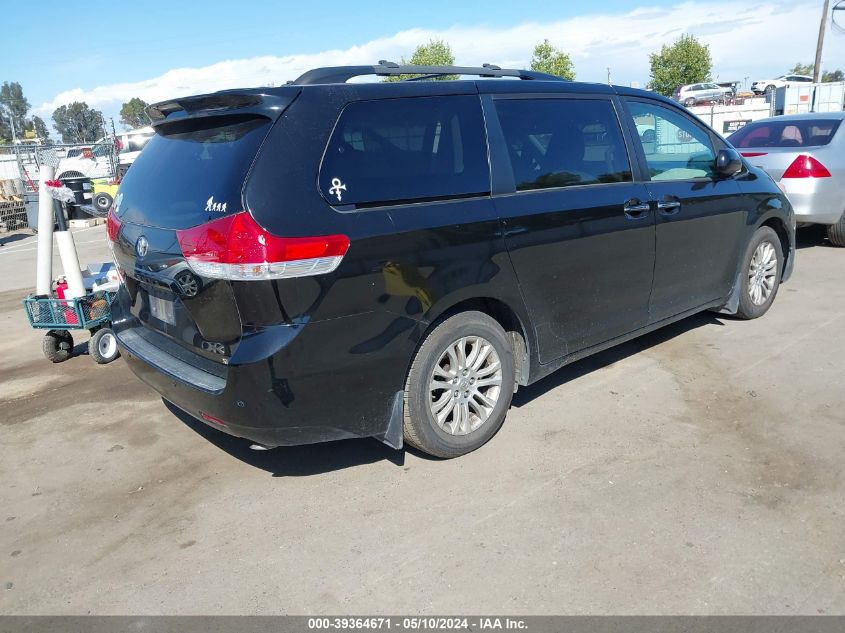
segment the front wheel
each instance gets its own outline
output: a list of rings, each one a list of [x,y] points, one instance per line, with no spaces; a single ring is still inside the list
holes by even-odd
[[[515,371],[512,345],[505,331],[493,318],[481,312],[469,311],[452,316],[440,323],[425,338],[414,359],[406,381],[405,396],[404,437],[408,443],[433,456],[451,458],[471,452],[486,443],[501,428],[511,401],[515,383]]]
[[[110,328],[103,328],[96,331],[92,336],[88,344],[89,355],[99,364],[107,364],[118,358],[120,354],[117,345],[116,337]]]
[[[53,363],[57,363],[65,361],[71,357],[74,345],[72,335],[67,330],[49,330],[42,339],[42,350],[46,358]]]
[[[758,318],[767,312],[773,302],[779,288],[783,266],[783,253],[781,243],[777,234],[772,228],[765,226],[758,229],[754,234],[746,250],[741,277],[740,301],[737,315],[744,319]]]

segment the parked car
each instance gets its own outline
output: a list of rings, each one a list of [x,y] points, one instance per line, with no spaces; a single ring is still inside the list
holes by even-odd
[[[111,175],[112,167],[112,162],[111,154],[113,150],[110,142],[106,141],[79,148],[68,148],[65,158],[60,158],[56,170],[56,177],[60,179],[71,177],[101,178]]]
[[[727,138],[751,163],[763,169],[782,186],[794,207],[796,220],[800,224],[826,224],[830,243],[845,248],[845,124],[845,112],[825,112],[782,116],[759,120],[748,124]]]
[[[129,166],[133,163],[144,147],[154,134],[152,127],[148,126],[119,133],[116,137],[116,143],[118,151],[119,171],[121,176],[128,170]]]
[[[90,146],[81,147],[68,149],[65,157],[60,160],[56,172],[58,178],[82,176],[94,179],[114,176],[118,178],[124,174],[154,133],[152,127],[145,127],[119,133],[115,136],[103,137]],[[112,174],[116,164],[118,173]],[[115,153],[116,157],[111,156]]]
[[[814,79],[810,76],[793,74],[789,75],[783,75],[775,79],[764,79],[753,82],[751,86],[752,91],[756,94],[761,94],[773,92],[778,88],[795,84],[808,83],[812,83]]]
[[[123,281],[112,309],[114,330],[128,367],[176,407],[217,429],[267,447],[371,436],[399,449],[404,441],[434,456],[453,457],[477,449],[498,432],[517,386],[532,384],[566,364],[703,310],[719,310],[749,319],[764,315],[791,272],[794,255],[793,217],[789,201],[766,173],[746,163],[724,140],[674,101],[637,89],[565,81],[538,72],[499,69],[382,65],[315,69],[282,87],[236,90],[178,99],[149,107],[156,133],[125,177],[108,219],[109,241]],[[346,82],[363,75],[480,75],[489,80]]]
[[[724,87],[714,83],[708,82],[679,86],[675,91],[673,96],[674,100],[688,107],[703,103],[717,102],[723,103],[733,95],[733,90],[730,86]]]

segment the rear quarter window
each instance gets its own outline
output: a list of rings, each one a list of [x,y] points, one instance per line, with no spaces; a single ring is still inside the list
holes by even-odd
[[[364,207],[407,202],[465,197],[489,194],[490,186],[486,138],[480,102],[477,96],[445,96],[352,102],[345,107],[339,118],[325,151],[318,179],[319,188],[324,198],[333,205]]]

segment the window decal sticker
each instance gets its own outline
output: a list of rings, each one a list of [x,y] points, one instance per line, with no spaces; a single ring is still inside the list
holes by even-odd
[[[227,203],[214,202],[213,195],[207,200],[206,205],[204,210],[207,212],[218,212],[225,213],[226,211]]]
[[[330,181],[332,186],[329,190],[329,195],[336,195],[339,202],[342,201],[341,190],[346,191],[347,188],[345,184],[343,184],[339,178],[334,178]]]

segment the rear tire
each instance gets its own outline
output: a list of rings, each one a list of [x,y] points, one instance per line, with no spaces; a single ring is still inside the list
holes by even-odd
[[[503,423],[512,398],[515,382],[515,370],[512,344],[502,327],[489,315],[476,311],[468,311],[447,318],[429,332],[414,358],[406,380],[404,416],[404,439],[411,445],[435,457],[451,458],[466,454],[482,446],[496,433]]]
[[[69,331],[59,330],[49,330],[42,339],[42,350],[46,358],[53,363],[63,362],[71,357],[74,345],[72,336]]]
[[[689,98],[684,101],[683,105],[686,107],[691,107],[696,105],[696,100],[693,98]]]
[[[89,355],[99,364],[106,364],[111,362],[120,356],[115,335],[110,328],[103,328],[98,330],[94,333],[89,341],[88,346]]]
[[[845,214],[844,212],[836,224],[830,225],[827,228],[828,239],[832,245],[839,247],[845,247]]]
[[[756,319],[768,311],[775,298],[780,284],[784,258],[780,240],[776,232],[768,226],[762,226],[754,233],[743,258],[740,274],[740,297],[737,315],[743,319]]]

